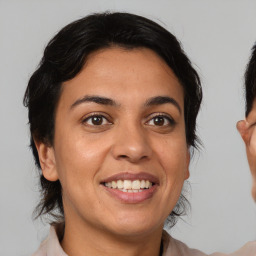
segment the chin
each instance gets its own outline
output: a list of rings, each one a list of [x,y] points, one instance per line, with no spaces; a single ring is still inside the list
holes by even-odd
[[[156,216],[153,214],[150,216],[144,213],[142,216],[134,214],[134,217],[130,216],[121,216],[116,219],[112,226],[114,231],[120,235],[126,236],[142,236],[150,233],[157,230],[162,230],[164,223],[164,221],[157,220]]]
[[[125,238],[129,238],[134,239],[132,238],[137,238],[149,235],[151,233],[152,233],[157,230],[162,230],[162,225],[160,226],[143,226],[145,225],[141,226],[128,226],[124,225],[124,226],[118,228],[115,232],[119,237],[121,236]]]

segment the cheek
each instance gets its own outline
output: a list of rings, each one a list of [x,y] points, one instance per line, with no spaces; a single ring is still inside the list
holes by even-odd
[[[72,208],[77,210],[80,206],[82,201],[84,209],[91,212],[94,208],[95,212],[97,210],[95,208],[97,204],[95,200],[99,200],[95,197],[95,192],[98,185],[95,177],[99,171],[104,160],[102,146],[100,149],[99,145],[95,145],[81,138],[76,140],[74,137],[62,142],[63,142],[57,146],[56,151],[58,153],[56,157],[56,165],[62,187],[63,193],[63,200],[65,211],[69,211],[72,204]]]
[[[161,143],[158,144],[158,155],[162,165],[163,165],[165,170],[174,174],[175,172],[178,175],[183,173],[183,171],[187,170],[187,165],[188,161],[187,156],[188,158],[187,149],[188,151],[187,146],[185,139],[181,138],[173,138],[170,140],[166,140]]]
[[[254,180],[255,182],[256,180],[256,155],[251,153],[251,152],[250,148],[249,151],[247,148],[247,156],[251,172],[252,176]]]
[[[256,130],[255,128],[251,131],[249,145],[250,149],[250,153],[255,156],[256,156]]]
[[[251,134],[248,134],[249,139],[249,143],[246,148],[247,152],[248,161],[250,166],[251,172],[254,178],[256,179],[256,146],[256,129],[254,128],[250,130]]]
[[[163,177],[163,199],[167,201],[170,206],[167,210],[171,211],[177,201],[179,197],[185,180],[187,176],[188,168],[188,160],[187,147],[186,140],[182,138],[173,138],[170,140],[166,140],[161,143],[158,143],[158,158],[162,167],[163,171],[162,173]]]
[[[256,162],[255,164],[256,161],[254,160],[254,166],[253,164],[254,168],[251,168],[251,171],[254,182],[256,185]]]
[[[100,167],[104,157],[104,149],[97,144],[98,143],[93,143],[89,140],[85,138],[77,136],[77,137],[73,136],[66,139],[62,139],[60,143],[56,145],[56,163],[57,171],[59,175],[63,188],[70,185],[76,184],[77,189],[84,186],[89,183],[93,184],[93,179],[97,173]]]
[[[180,196],[188,168],[188,160],[187,147],[186,140],[182,138],[172,138],[172,140],[167,140],[162,142],[158,144],[159,149],[158,154],[158,159],[160,159],[160,163],[162,167],[163,171],[162,173],[163,177],[162,183],[162,190],[163,188],[162,197],[163,202],[162,204],[164,208],[163,210],[166,214],[166,218],[168,216],[175,206]]]

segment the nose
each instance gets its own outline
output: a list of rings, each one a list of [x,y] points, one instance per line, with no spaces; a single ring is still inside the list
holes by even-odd
[[[114,142],[112,148],[112,154],[115,159],[120,160],[124,159],[132,163],[136,163],[141,161],[143,160],[150,159],[152,155],[152,149],[149,142],[149,139],[144,128],[138,125],[131,125],[128,127],[129,126],[124,127],[120,127],[119,126],[118,131],[115,135]]]

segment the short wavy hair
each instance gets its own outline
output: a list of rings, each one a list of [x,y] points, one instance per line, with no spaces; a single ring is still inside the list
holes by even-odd
[[[50,41],[46,47],[41,61],[37,69],[30,78],[24,97],[24,104],[28,109],[28,114],[31,137],[31,146],[36,164],[40,171],[41,195],[41,200],[36,209],[37,217],[48,213],[56,219],[63,218],[62,188],[59,181],[52,182],[45,179],[41,172],[38,154],[35,146],[34,139],[42,142],[50,146],[53,144],[54,135],[55,113],[57,104],[61,94],[62,83],[75,77],[81,70],[85,64],[89,55],[98,50],[115,46],[127,49],[131,49],[144,47],[150,49],[160,56],[172,70],[178,79],[184,90],[184,114],[187,145],[196,148],[198,140],[196,134],[196,120],[202,98],[202,91],[199,77],[175,36],[156,23],[146,18],[137,15],[126,13],[96,13],[75,21],[61,29]],[[184,215],[186,202],[185,196],[181,195],[179,202],[168,218],[172,226],[176,223],[176,216]]]

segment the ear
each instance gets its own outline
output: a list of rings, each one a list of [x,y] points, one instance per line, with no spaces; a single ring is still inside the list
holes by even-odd
[[[58,173],[57,173],[55,157],[54,150],[52,146],[49,146],[42,142],[36,142],[35,140],[35,144],[37,149],[43,176],[49,181],[57,181],[58,179]]]
[[[186,155],[187,156],[186,163],[186,169],[185,173],[184,180],[187,180],[190,176],[189,166],[190,162],[190,151],[188,147]]]
[[[249,144],[249,140],[248,127],[248,122],[247,124],[246,120],[242,120],[238,121],[236,125],[237,129],[239,132],[246,146]]]

